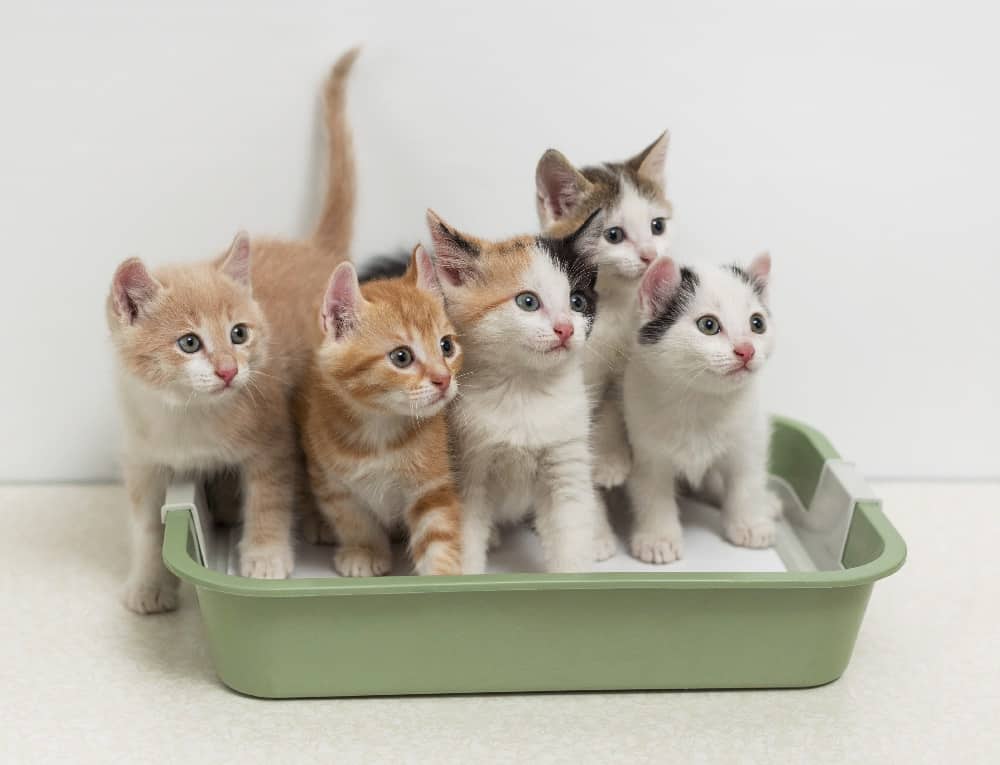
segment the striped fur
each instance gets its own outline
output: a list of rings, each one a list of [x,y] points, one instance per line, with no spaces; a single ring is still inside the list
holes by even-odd
[[[335,570],[343,576],[385,575],[392,567],[389,531],[400,523],[406,528],[413,565],[418,574],[461,574],[460,504],[452,481],[444,407],[455,395],[463,355],[446,314],[428,255],[418,246],[403,277],[375,280],[359,286],[351,266],[341,266],[331,279],[321,318],[328,332],[315,357],[295,406],[314,499],[340,542],[332,560]],[[401,369],[391,361],[394,350],[404,347],[412,353],[413,363]],[[453,351],[448,356],[441,343],[451,341]]]

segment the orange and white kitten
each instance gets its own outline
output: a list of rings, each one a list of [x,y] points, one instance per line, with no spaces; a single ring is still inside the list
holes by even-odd
[[[354,202],[354,168],[349,131],[344,115],[346,78],[358,51],[352,49],[337,62],[328,81],[326,95],[331,171],[322,219],[311,241],[251,240],[240,232],[225,256],[208,262],[171,266],[151,271],[137,258],[128,259],[116,269],[107,303],[107,317],[118,364],[118,381],[125,428],[123,470],[132,513],[132,558],[124,596],[126,607],[141,614],[170,610],[177,605],[177,579],[163,566],[160,512],[168,484],[177,475],[201,480],[221,471],[238,469],[243,479],[244,525],[240,547],[240,574],[262,578],[284,578],[292,572],[291,515],[300,467],[291,411],[291,391],[303,372],[320,334],[312,319],[320,303],[325,276],[347,255]]]
[[[325,335],[295,405],[313,496],[340,543],[333,556],[333,566],[341,576],[367,576],[388,574],[392,564],[389,531],[402,522],[408,531],[410,553],[417,574],[461,574],[461,515],[450,467],[445,407],[456,395],[461,355],[428,254],[418,244],[403,277],[376,280],[360,285],[352,265],[340,264],[331,277],[319,317]]]

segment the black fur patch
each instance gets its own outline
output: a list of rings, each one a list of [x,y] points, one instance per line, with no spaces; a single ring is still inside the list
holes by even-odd
[[[765,285],[753,277],[740,266],[736,264],[732,264],[727,267],[731,272],[743,281],[761,298],[765,291]]]
[[[391,255],[379,256],[369,259],[359,271],[359,282],[364,283],[376,280],[396,278],[403,276],[407,269],[410,261],[410,253],[402,250]]]
[[[601,210],[595,210],[573,234],[565,238],[536,237],[536,245],[547,253],[554,264],[568,276],[571,292],[581,292],[589,304],[583,313],[587,320],[587,334],[589,334],[596,316],[598,302],[596,290],[597,266],[591,260],[588,254],[587,237],[593,234],[590,229]]]
[[[656,344],[665,334],[679,319],[683,315],[695,294],[699,281],[698,275],[685,266],[680,269],[681,280],[676,291],[659,315],[641,327],[639,331],[639,344]]]

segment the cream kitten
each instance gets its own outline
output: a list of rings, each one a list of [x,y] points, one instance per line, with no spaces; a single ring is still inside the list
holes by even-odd
[[[117,357],[120,395],[125,428],[123,470],[132,513],[132,556],[125,594],[125,606],[141,614],[169,610],[177,605],[177,579],[163,566],[160,512],[168,485],[175,475],[203,479],[237,468],[242,476],[244,530],[240,546],[241,575],[276,579],[290,575],[293,564],[291,537],[293,499],[304,484],[290,409],[290,393],[304,371],[321,333],[315,321],[326,277],[347,254],[354,201],[354,170],[349,131],[344,116],[346,78],[358,51],[352,49],[337,62],[328,81],[326,96],[331,169],[323,215],[312,241],[254,240],[240,233],[225,256],[211,261],[149,270],[137,257],[124,261],[115,272],[107,302],[107,318]]]
[[[682,556],[682,534],[675,497],[677,480],[720,495],[725,536],[737,546],[764,547],[772,545],[780,505],[766,487],[769,428],[758,401],[757,379],[774,349],[774,329],[766,295],[771,264],[768,254],[761,254],[745,270],[737,266],[699,269],[679,268],[671,258],[660,258],[649,267],[638,291],[642,323],[624,377],[624,410],[635,461],[627,484],[635,516],[630,544],[632,555],[648,563],[668,563]]]
[[[644,150],[627,161],[577,169],[559,152],[549,149],[540,160],[536,169],[537,209],[542,227],[551,236],[565,236],[596,210],[601,209],[602,236],[595,241],[593,255],[598,268],[597,291],[601,308],[588,341],[584,362],[586,384],[593,401],[594,482],[608,488],[621,484],[628,474],[631,459],[620,402],[620,383],[631,342],[630,332],[636,311],[636,286],[650,262],[668,252],[668,226],[673,210],[664,193],[664,169],[669,137],[666,132]]]
[[[580,354],[596,310],[595,269],[586,258],[598,234],[589,221],[579,231],[564,239],[525,236],[498,242],[479,240],[452,229],[433,213],[427,215],[435,250],[435,262],[449,314],[465,352],[462,392],[450,411],[463,505],[463,574],[484,572],[489,541],[496,524],[518,522],[533,509],[548,572],[584,571],[595,557],[608,557],[616,545],[590,482],[589,415]]]

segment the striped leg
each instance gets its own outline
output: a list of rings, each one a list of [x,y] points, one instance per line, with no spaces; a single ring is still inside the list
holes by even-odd
[[[417,575],[456,575],[462,573],[461,536],[461,511],[458,497],[450,480],[425,489],[407,511],[406,518],[410,539],[410,551]]]

